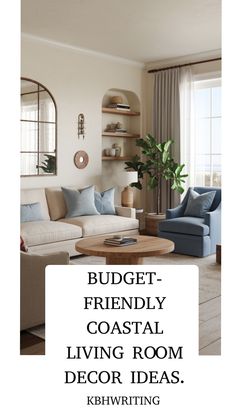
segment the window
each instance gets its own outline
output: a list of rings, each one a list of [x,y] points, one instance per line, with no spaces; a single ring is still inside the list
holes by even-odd
[[[214,80],[194,81],[194,130],[195,136],[194,169],[194,185],[201,186],[221,186],[221,83],[220,79],[212,79]]]

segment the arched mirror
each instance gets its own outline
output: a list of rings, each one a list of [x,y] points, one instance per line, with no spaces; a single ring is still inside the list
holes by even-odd
[[[21,176],[31,176],[52,175],[56,175],[56,164],[57,156],[56,152],[57,144],[57,114],[55,101],[48,89],[40,83],[30,79],[22,78],[21,81],[21,146],[20,150],[21,156]]]

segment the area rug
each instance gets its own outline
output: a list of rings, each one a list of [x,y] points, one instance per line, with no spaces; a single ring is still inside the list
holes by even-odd
[[[220,265],[216,263],[214,254],[205,258],[199,258],[181,255],[172,253],[174,254],[157,257],[144,258],[143,264],[156,265],[196,265],[199,269],[199,303],[200,305],[215,298],[220,296],[221,292],[221,272]],[[100,257],[86,256],[82,255],[71,259],[70,264],[75,265],[105,265],[105,258]],[[45,325],[26,330],[30,333],[43,339],[45,339]]]
[[[196,265],[199,269],[199,304],[203,303],[213,298],[220,296],[221,292],[221,272],[220,265],[216,263],[215,256],[214,254],[204,258],[200,258],[188,256],[173,253],[158,257],[153,257],[143,258],[143,264],[156,265]],[[85,255],[71,258],[71,264],[82,265],[105,265],[105,258],[92,256],[83,256]]]

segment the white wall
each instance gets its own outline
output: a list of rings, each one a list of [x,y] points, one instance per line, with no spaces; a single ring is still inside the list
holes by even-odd
[[[114,88],[136,92],[141,103],[142,123],[141,134],[144,135],[152,130],[153,74],[149,74],[139,66],[125,61],[72,49],[24,36],[22,40],[22,47],[21,56],[22,68],[21,73],[23,77],[31,78],[45,85],[53,95],[57,104],[58,114],[58,172],[57,176],[21,177],[21,186],[25,188],[64,185],[73,185],[84,186],[95,183],[98,187],[105,183],[101,181],[102,167],[101,157],[102,149],[102,140],[101,136],[102,124],[101,106],[103,97],[107,90]],[[73,162],[74,153],[80,149],[85,150],[89,156],[89,165],[82,170],[76,168]],[[194,73],[198,74],[219,71],[221,62],[207,63],[193,66]],[[77,118],[79,113],[85,113],[85,139],[78,140],[77,133]],[[146,69],[178,64],[185,62],[188,57],[181,57],[173,61],[150,63]],[[150,197],[143,188],[143,204],[138,196],[136,204],[141,207]],[[207,57],[194,57],[190,56],[190,61],[196,61]],[[107,173],[109,177],[113,167],[111,162]]]
[[[55,99],[58,112],[58,172],[57,176],[21,177],[21,186],[25,188],[64,185],[79,185],[83,186],[94,183],[100,185],[102,168],[101,163],[101,152],[102,148],[101,131],[102,116],[101,112],[102,98],[108,89],[115,88],[134,91],[141,101],[142,70],[140,66],[121,60],[117,60],[104,56],[92,54],[26,37],[23,37],[21,54],[22,66],[21,72],[22,76],[36,80],[47,87]],[[85,150],[89,156],[89,164],[84,170],[77,169],[73,162],[74,153],[80,149]],[[78,140],[77,133],[77,118],[79,113],[85,113],[85,139]]]

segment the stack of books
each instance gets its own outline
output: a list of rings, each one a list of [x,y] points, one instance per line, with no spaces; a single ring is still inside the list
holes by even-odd
[[[116,132],[121,133],[127,133],[127,130],[122,128],[117,128],[111,129],[107,128],[106,127],[105,132],[109,132],[116,133]]]
[[[127,130],[123,128],[117,128],[116,127],[115,132],[126,133],[127,133]]]
[[[112,236],[114,237],[110,237],[104,240],[104,244],[108,245],[117,246],[124,246],[131,245],[137,243],[137,239],[136,238],[128,237],[116,236]]]
[[[108,108],[118,109],[116,110],[121,110],[130,111],[130,106],[127,104],[117,103],[119,104],[110,104],[109,103]]]

